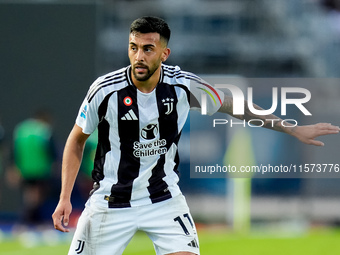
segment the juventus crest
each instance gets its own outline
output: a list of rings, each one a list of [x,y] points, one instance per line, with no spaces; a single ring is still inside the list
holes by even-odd
[[[164,113],[167,115],[169,115],[173,110],[174,99],[172,98],[165,98],[167,99],[163,99],[162,102],[167,108],[167,111]]]

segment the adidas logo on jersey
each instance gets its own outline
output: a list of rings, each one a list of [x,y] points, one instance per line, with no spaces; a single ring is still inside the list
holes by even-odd
[[[120,119],[123,120],[138,120],[138,119],[133,110],[131,109]]]

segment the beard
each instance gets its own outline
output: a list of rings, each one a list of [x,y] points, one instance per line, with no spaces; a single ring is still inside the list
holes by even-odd
[[[136,80],[141,81],[147,81],[155,72],[159,67],[161,65],[157,64],[155,65],[150,68],[146,65],[138,63],[134,65],[133,66],[132,71],[134,76]],[[146,72],[139,74],[137,69],[136,66],[144,68]]]

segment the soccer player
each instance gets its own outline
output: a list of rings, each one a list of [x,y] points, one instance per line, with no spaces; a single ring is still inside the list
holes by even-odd
[[[45,202],[48,200],[50,191],[49,182],[52,178],[52,170],[57,158],[56,148],[53,137],[53,132],[51,122],[51,115],[46,110],[40,110],[35,113],[34,117],[25,120],[19,123],[16,126],[13,133],[13,152],[15,168],[17,168],[22,180],[23,198],[22,222],[26,224],[42,224],[46,219],[43,213]]]
[[[53,215],[54,228],[64,232],[69,232],[67,227],[72,207],[70,200],[71,194],[82,158],[85,140],[98,127],[98,143],[92,175],[94,186],[77,226],[70,249],[68,254],[83,254],[112,255],[121,254],[137,230],[145,232],[153,242],[157,254],[167,254],[186,255],[199,254],[199,245],[194,223],[185,200],[178,186],[178,159],[177,147],[181,132],[190,108],[200,108],[201,102],[200,93],[208,93],[206,107],[207,114],[212,114],[218,111],[232,114],[232,98],[215,89],[194,74],[183,71],[179,68],[163,64],[170,55],[170,50],[167,46],[170,36],[170,29],[163,19],[153,17],[142,17],[132,23],[130,29],[128,54],[131,65],[98,78],[91,86],[81,106],[74,126],[68,138],[64,151],[62,170],[62,185],[60,199]],[[339,128],[328,124],[320,124],[287,128],[278,123],[273,128],[270,123],[265,123],[266,127],[289,134],[308,144],[323,145],[320,141],[313,140],[320,135],[339,133]],[[247,109],[244,115],[235,117],[246,119],[254,117]],[[279,119],[275,116],[255,116],[259,119]]]

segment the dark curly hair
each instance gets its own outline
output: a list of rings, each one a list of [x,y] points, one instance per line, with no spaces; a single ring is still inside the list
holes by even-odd
[[[144,16],[133,21],[130,27],[130,33],[138,32],[139,33],[151,33],[155,32],[159,34],[160,34],[161,39],[162,39],[168,44],[170,38],[171,32],[169,27],[167,23],[162,19],[158,17]]]

